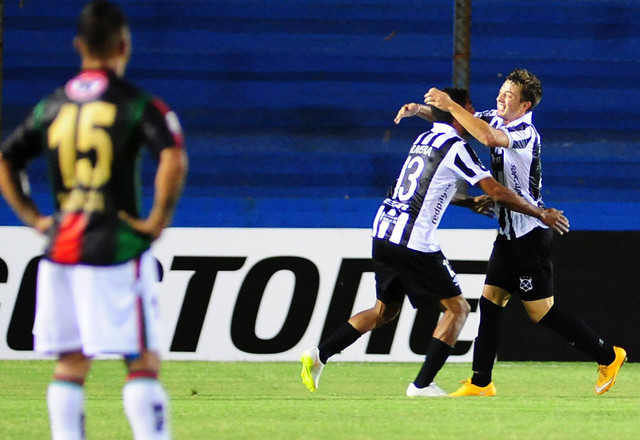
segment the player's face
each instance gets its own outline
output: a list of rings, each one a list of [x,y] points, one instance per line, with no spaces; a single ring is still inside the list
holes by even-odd
[[[529,101],[521,101],[521,93],[520,86],[510,81],[505,81],[500,90],[497,99],[497,115],[503,119],[506,124],[524,115],[530,106]]]
[[[465,103],[464,109],[468,111],[469,113],[474,114],[475,112],[475,110],[472,103],[470,99]]]

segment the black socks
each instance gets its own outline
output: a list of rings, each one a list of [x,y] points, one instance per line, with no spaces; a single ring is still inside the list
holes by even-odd
[[[615,354],[612,345],[607,343],[601,338],[580,318],[554,305],[538,323],[553,330],[562,336],[579,349],[592,357],[601,365],[609,365],[615,358]]]
[[[498,351],[504,308],[495,304],[482,296],[479,301],[480,315],[480,321],[478,331],[478,335],[475,340],[472,369],[473,369],[472,384],[485,388],[492,380],[492,371]]]
[[[428,386],[433,380],[446,361],[451,351],[452,347],[440,340],[432,337],[427,353],[426,358],[414,383],[417,388],[423,388]]]
[[[498,349],[504,308],[493,303],[482,296],[479,301],[480,311],[480,322],[473,355],[473,371],[472,384],[482,387],[489,385]],[[607,343],[601,338],[580,318],[554,305],[538,323],[554,331],[566,339],[580,350],[594,358],[599,365],[608,365],[614,361],[615,355],[612,345]]]
[[[319,350],[319,355],[320,361],[325,365],[328,359],[328,358],[341,351],[355,342],[361,335],[348,321],[343,324],[334,332],[330,335],[328,339],[323,342],[318,346]]]

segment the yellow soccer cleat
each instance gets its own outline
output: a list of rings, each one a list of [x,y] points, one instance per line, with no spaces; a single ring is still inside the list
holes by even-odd
[[[618,373],[621,367],[627,359],[626,351],[622,348],[614,346],[615,358],[611,364],[607,365],[598,365],[598,371],[599,375],[595,387],[595,392],[597,395],[601,395],[610,389],[614,384]]]
[[[313,348],[302,353],[301,357],[302,369],[301,376],[303,383],[311,392],[315,392],[318,387],[319,380],[325,364],[322,363],[319,358],[319,352],[318,348]]]
[[[450,394],[451,397],[472,396],[479,396],[492,397],[496,395],[497,391],[495,386],[493,382],[489,383],[489,385],[482,387],[472,384],[471,377],[465,381],[461,381],[463,384],[458,390]]]

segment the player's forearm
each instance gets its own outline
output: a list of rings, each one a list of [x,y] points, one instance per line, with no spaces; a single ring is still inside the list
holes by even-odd
[[[148,219],[155,223],[161,228],[168,226],[171,222],[176,205],[183,188],[188,166],[188,160],[186,154],[181,148],[174,147],[163,150],[155,180],[155,188],[154,201]]]
[[[433,116],[430,107],[418,103],[418,110],[415,116],[417,116],[428,121],[433,121]]]
[[[544,213],[544,209],[530,203],[513,191],[501,186],[492,194],[490,194],[491,198],[497,203],[508,209],[528,215],[542,220]]]
[[[0,190],[7,203],[22,222],[29,226],[34,226],[42,216],[34,202],[24,191],[20,180],[19,171],[13,167],[13,164],[0,156]]]
[[[476,117],[465,109],[453,101],[451,106],[448,110],[452,115],[467,131],[473,137],[486,146],[491,147],[508,146],[508,138],[503,132],[492,127],[485,121]]]

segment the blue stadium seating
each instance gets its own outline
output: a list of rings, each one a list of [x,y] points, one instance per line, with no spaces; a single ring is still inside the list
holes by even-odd
[[[196,0],[131,0],[121,3],[130,17],[135,48],[127,77],[165,99],[177,111],[185,129],[191,161],[190,179],[174,223],[178,226],[299,227],[368,227],[381,197],[393,181],[412,139],[430,126],[425,121],[408,119],[396,126],[392,120],[401,104],[420,100],[430,86],[445,87],[452,83],[453,3],[436,0],[354,0]],[[640,2],[620,0],[550,0],[542,2],[503,0],[473,1],[470,93],[477,109],[492,108],[503,77],[515,67],[525,67],[538,74],[544,85],[544,97],[534,116],[543,138],[544,197],[548,205],[564,208],[575,229],[608,230],[636,230],[640,211],[640,83]],[[62,83],[79,68],[71,43],[77,14],[84,1],[52,0],[45,2],[5,2],[2,128],[5,135],[16,126],[36,100]],[[444,217],[443,227],[493,228],[494,221],[452,207]],[[44,164],[33,162],[32,192],[41,204],[49,203]],[[145,166],[144,204],[149,205],[151,166]],[[7,208],[0,210],[0,224],[18,224]],[[488,156],[482,146],[474,144],[483,160]]]

